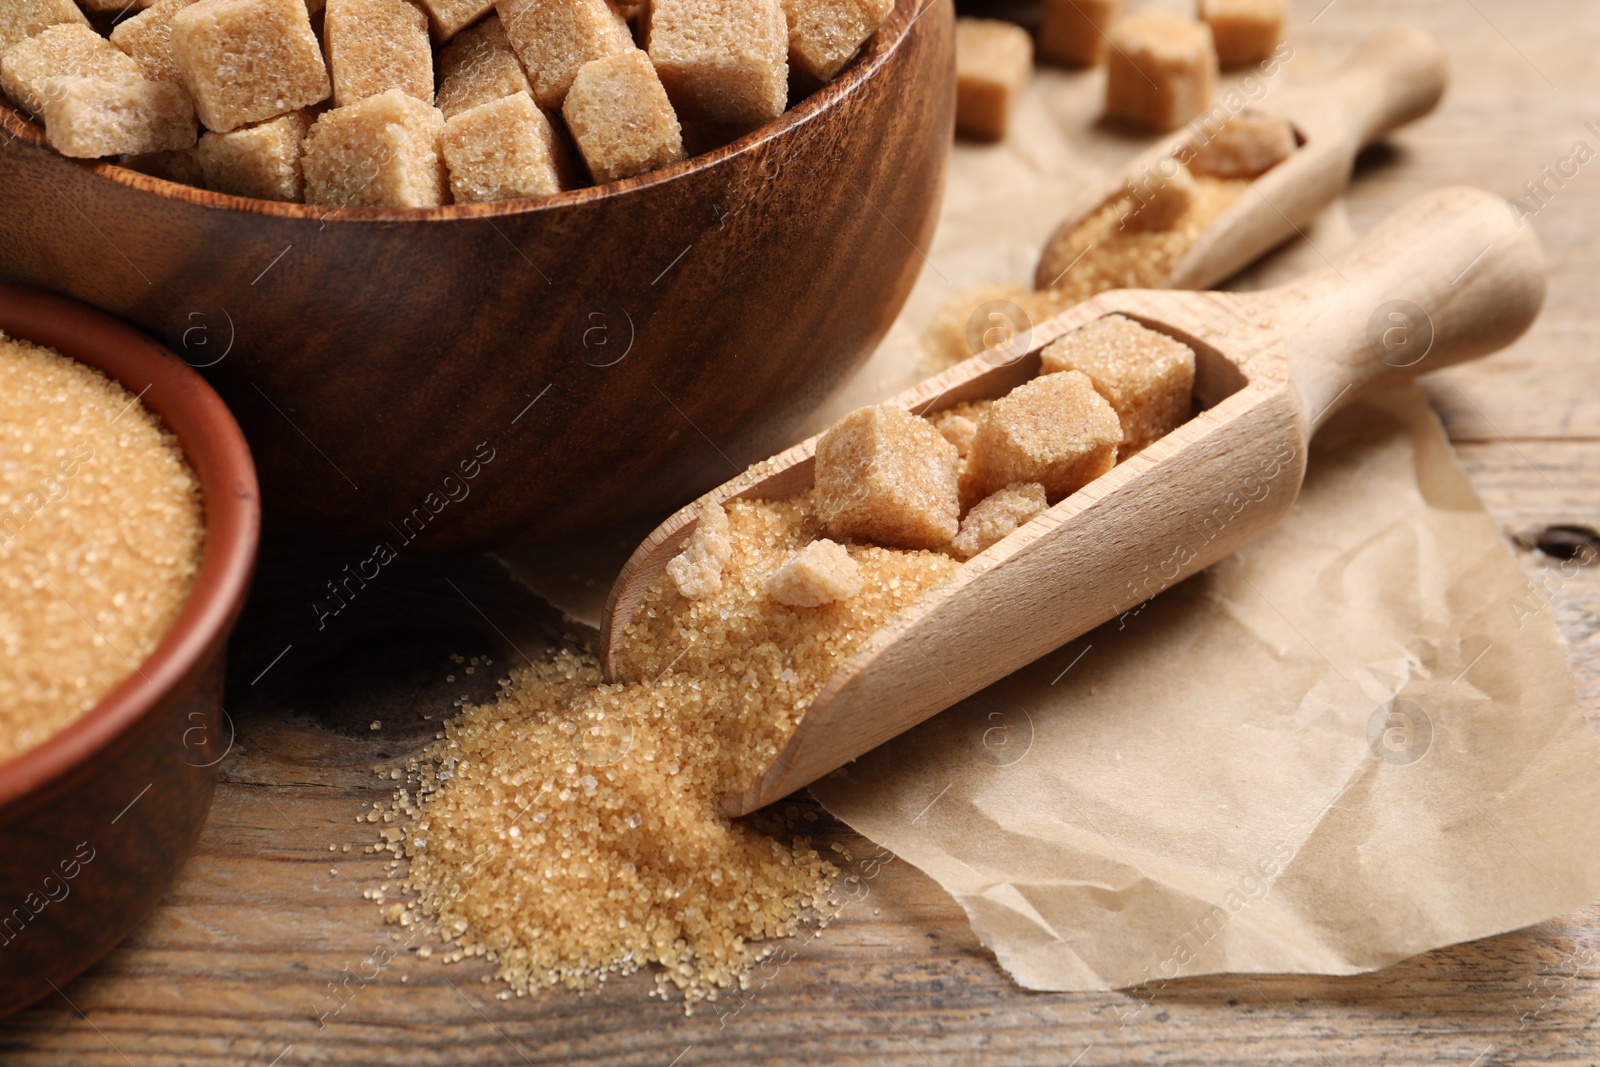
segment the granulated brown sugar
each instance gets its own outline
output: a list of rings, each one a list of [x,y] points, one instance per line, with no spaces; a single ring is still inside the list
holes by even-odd
[[[69,725],[137,669],[161,641],[187,597],[198,565],[204,534],[199,486],[177,442],[129,391],[99,372],[50,350],[0,336],[0,760],[9,759]]]
[[[776,502],[728,502],[730,548],[718,589],[692,600],[681,597],[665,574],[655,581],[622,640],[622,684],[603,685],[594,657],[566,652],[514,672],[494,705],[470,706],[409,769],[415,789],[400,792],[378,847],[411,860],[405,886],[416,895],[415,905],[388,904],[390,920],[407,925],[429,915],[457,946],[440,955],[448,962],[481,955],[519,995],[550,985],[590,989],[610,976],[660,964],[659,984],[681,989],[687,1006],[748,983],[750,970],[767,952],[759,943],[792,935],[810,915],[824,923],[838,909],[829,892],[837,871],[802,838],[782,839],[720,814],[720,798],[742,791],[773,761],[825,679],[877,629],[960,565],[944,554],[853,545],[846,549],[860,570],[860,592],[817,608],[789,607],[767,596],[768,577],[822,531],[811,494]]]
[[[1112,199],[1067,232],[1056,232],[1047,243],[1036,275],[1039,288],[1051,290],[1070,305],[1113,288],[1157,288],[1194,244],[1199,235],[1249,188],[1249,181],[1195,175],[1191,204],[1170,229],[1137,233],[1121,222],[1135,207],[1127,198]]]

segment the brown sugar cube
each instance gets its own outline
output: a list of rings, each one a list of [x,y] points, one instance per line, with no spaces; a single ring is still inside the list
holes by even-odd
[[[958,530],[957,450],[925,420],[899,407],[884,405],[851,411],[820,437],[816,446],[814,475],[818,514],[833,537],[863,539],[886,547],[935,548],[947,544]]]
[[[136,62],[86,25],[68,23],[51,26],[13,46],[0,57],[0,85],[11,100],[31,113],[42,113],[46,102],[48,85],[52,79],[70,77],[92,78],[111,83],[129,85],[145,80],[145,75]]]
[[[528,94],[520,93],[474,107],[449,118],[445,124],[441,147],[455,203],[469,203],[551,195],[562,190],[566,171],[565,147],[550,121]]]
[[[957,103],[956,126],[958,133],[980,140],[997,141],[1004,138],[1009,127],[1010,115],[1032,75],[1032,42],[1026,31],[1014,24],[999,20],[962,17],[957,20]]]
[[[1082,372],[1116,412],[1122,428],[1118,459],[1125,459],[1183,423],[1189,417],[1195,372],[1195,354],[1187,345],[1120,315],[1108,315],[1072,332],[1047,346],[1042,353],[1042,374],[1051,375],[1067,371]]]
[[[586,63],[573,82],[562,109],[566,124],[595,182],[601,184],[655,170],[685,158],[680,127],[670,101],[648,57],[638,49]]]
[[[505,33],[528,74],[536,102],[550,111],[560,108],[580,68],[592,60],[637,50],[631,32],[622,16],[608,0],[497,0],[496,8]]]
[[[450,41],[461,31],[475,22],[494,7],[494,0],[417,0],[426,12],[433,29],[436,40],[443,42]]]
[[[38,34],[50,26],[66,24],[88,27],[88,20],[73,0],[6,0],[0,7],[0,55],[4,54],[10,47]]]
[[[498,15],[491,14],[480,23],[462,32],[440,51],[438,58],[440,84],[435,103],[447,119],[464,110],[517,93],[532,93],[530,83],[507,37]]]
[[[1119,224],[1121,228],[1137,233],[1159,232],[1173,229],[1190,209],[1198,194],[1197,186],[1189,170],[1169,158],[1131,183],[1129,192],[1121,201]]]
[[[124,154],[137,154],[185,149],[194,145],[197,131],[192,104],[183,89],[174,83],[145,80],[128,84],[83,77],[69,76],[50,80],[47,86],[43,114],[47,139],[60,154],[75,158],[94,158]]]
[[[430,105],[434,98],[433,60],[426,16],[408,0],[326,0],[323,35],[328,69],[332,82],[335,107],[344,107],[395,88]]]
[[[889,15],[893,8],[893,0],[782,0],[788,26],[788,60],[792,69],[817,82],[829,82]]]
[[[181,81],[193,99],[201,121],[210,131],[225,132],[318,103],[330,96],[330,82],[304,0],[198,0],[171,17],[171,51]]]
[[[204,174],[193,148],[179,150],[132,155],[124,155],[118,162],[122,167],[179,184],[203,188],[205,184]]]
[[[949,412],[941,412],[939,417],[934,420],[935,427],[944,438],[957,448],[958,455],[964,458],[969,450],[972,439],[976,431],[976,421],[968,416]]]
[[[1269,58],[1282,38],[1286,11],[1286,0],[1200,0],[1199,8],[1200,18],[1210,27],[1221,67],[1232,68],[1258,63]]]
[[[809,543],[793,555],[768,577],[764,588],[768,598],[788,606],[811,608],[850,598],[860,592],[863,582],[859,566],[844,547],[828,539],[820,539]]]
[[[207,188],[228,194],[285,202],[299,202],[303,197],[302,143],[311,123],[311,116],[305,112],[298,112],[226,133],[207,132],[203,135],[195,151]]]
[[[733,548],[730,533],[730,525],[725,511],[719,503],[709,502],[702,507],[694,530],[686,541],[684,549],[666,565],[667,575],[681,596],[690,599],[698,599],[721,590],[723,567],[731,557]]]
[[[789,32],[781,0],[652,0],[647,20],[646,48],[676,111],[685,118],[723,123],[760,123],[777,117],[787,108]]]
[[[1156,10],[1144,10],[1117,23],[1112,29],[1106,84],[1106,114],[1115,118],[1158,130],[1175,129],[1208,108],[1215,92],[1218,63],[1208,26]]]
[[[958,455],[964,458],[968,454],[973,436],[976,430],[976,419],[993,404],[992,400],[960,401],[927,417],[934,427],[957,448]]]
[[[1222,178],[1255,178],[1288,157],[1297,146],[1293,129],[1283,116],[1262,109],[1246,108],[1231,117],[1214,133],[1210,132],[1208,121],[1201,135],[1210,134],[1196,149],[1188,167],[1195,173]]]
[[[1049,60],[1075,66],[1095,66],[1104,60],[1108,49],[1108,32],[1122,12],[1123,0],[1045,0],[1038,38],[1038,52]]]
[[[1075,371],[1036,377],[995,402],[979,420],[968,461],[971,480],[985,497],[1015,482],[1042,484],[1051,503],[1070,495],[1114,466],[1122,431],[1115,410],[1095,389],[1090,377]]]
[[[151,6],[116,26],[110,33],[110,41],[137,62],[149,79],[178,82],[179,78],[170,47],[171,20],[176,13],[195,0],[157,0]]]
[[[306,203],[343,206],[428,207],[445,203],[446,176],[439,150],[444,120],[438,110],[394,88],[384,93],[322,114],[307,133],[302,156]]]
[[[961,523],[960,529],[952,543],[953,550],[962,558],[971,558],[1003,539],[1048,507],[1045,488],[1037,483],[1014,483],[999,491],[984,498],[971,509]]]

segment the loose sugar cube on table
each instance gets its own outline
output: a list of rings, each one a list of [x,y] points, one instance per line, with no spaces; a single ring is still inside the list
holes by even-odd
[[[195,144],[197,128],[192,105],[185,91],[175,83],[146,80],[129,83],[111,82],[96,78],[70,76],[52,79],[47,88],[43,112],[47,140],[62,155],[77,158],[95,158],[124,154],[139,154],[183,149]]]
[[[956,125],[958,132],[977,139],[995,141],[1003,139],[1008,131],[1011,113],[1032,75],[1032,42],[1026,31],[1012,23],[999,20],[963,17],[957,20],[956,48],[957,56],[957,106]]]
[[[520,93],[486,103],[454,115],[445,122],[442,146],[443,156],[449,172],[451,190],[457,204],[549,195],[562,190],[566,150],[552,124],[528,94]]]
[[[88,28],[88,20],[73,0],[6,0],[0,7],[0,55],[10,47],[55,25],[76,25]]]
[[[808,544],[798,551],[769,576],[765,584],[765,592],[770,599],[789,606],[811,608],[850,598],[860,592],[863,582],[859,566],[844,547],[828,539],[821,539]]]
[[[205,188],[229,194],[285,202],[297,202],[303,198],[302,141],[312,121],[308,112],[298,112],[226,133],[206,132],[194,152],[203,174]]]
[[[952,548],[961,558],[971,558],[1003,539],[1048,507],[1044,486],[1035,483],[1014,483],[988,496],[972,507],[961,523],[960,529],[952,543]]]
[[[817,82],[830,81],[888,16],[893,8],[893,0],[782,0],[788,26],[788,55],[790,67]]]
[[[1120,315],[1108,315],[1068,334],[1043,349],[1041,373],[1047,376],[1073,371],[1084,374],[1115,411],[1123,429],[1117,458],[1126,458],[1185,422],[1190,412],[1195,370],[1195,354],[1187,345]]]
[[[110,41],[137,62],[147,77],[153,80],[179,81],[178,71],[171,52],[170,39],[172,17],[196,0],[156,0],[156,2],[138,14],[118,24],[110,33]]]
[[[1221,66],[1225,68],[1241,67],[1269,59],[1282,37],[1286,10],[1286,0],[1200,0],[1200,17],[1210,27]]]
[[[306,136],[302,161],[306,202],[339,206],[427,207],[441,205],[445,201],[446,176],[439,150],[444,121],[438,110],[394,88],[384,93],[320,115]]]
[[[1104,60],[1108,47],[1108,31],[1122,12],[1123,0],[1045,0],[1038,38],[1038,49],[1041,56],[1056,62],[1077,66],[1095,66]]]
[[[43,112],[51,79],[70,77],[92,78],[111,83],[129,85],[145,80],[145,75],[137,63],[85,24],[66,23],[49,27],[15,45],[0,56],[0,85],[11,100],[32,114]]]
[[[590,61],[636,50],[632,34],[620,13],[608,0],[497,0],[496,8],[507,37],[528,74],[536,102],[550,110],[560,108],[580,68]]]
[[[676,111],[685,118],[724,123],[759,123],[781,115],[787,107],[789,30],[780,0],[652,0],[647,19],[646,48]]]
[[[440,51],[438,61],[440,84],[435,103],[447,119],[462,111],[510,95],[532,92],[529,81],[507,37],[498,14],[491,14],[480,23],[460,33]]]
[[[898,407],[884,405],[856,410],[844,416],[817,441],[814,476],[819,516],[833,537],[863,539],[885,547],[934,548],[948,544],[958,529],[957,450],[928,421]]]
[[[1204,24],[1155,10],[1146,10],[1120,21],[1112,28],[1106,86],[1106,114],[1151,129],[1170,130],[1182,125],[1209,107],[1215,92],[1218,66],[1210,29]]]
[[[461,31],[475,22],[487,12],[493,9],[495,0],[418,0],[432,24],[435,38],[441,42],[450,41]]]
[[[210,130],[222,133],[327,100],[332,88],[304,0],[198,0],[172,16],[170,49],[181,81],[192,97],[201,122]]]
[[[1015,483],[1035,482],[1043,486],[1052,503],[1070,495],[1114,466],[1122,431],[1116,412],[1095,389],[1089,377],[1077,371],[1069,371],[1037,377],[996,401],[979,420],[967,462],[972,485],[984,497]]]
[[[684,159],[681,129],[669,99],[648,57],[641,50],[633,50],[585,64],[574,80],[561,112],[594,181],[600,184],[652,171]]]
[[[408,0],[326,0],[323,35],[328,68],[332,82],[335,107],[343,107],[394,88],[431,105],[434,95],[433,59],[426,16]]]
[[[1200,133],[1202,138],[1188,166],[1196,173],[1223,178],[1255,178],[1291,155],[1296,147],[1296,139],[1292,128],[1284,117],[1263,109],[1247,108],[1235,114],[1213,133],[1208,119]]]

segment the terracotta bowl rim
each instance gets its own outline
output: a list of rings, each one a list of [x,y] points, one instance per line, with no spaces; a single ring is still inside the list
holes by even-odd
[[[206,208],[239,211],[283,219],[316,220],[321,224],[388,222],[444,222],[540,213],[620,197],[652,188],[722,164],[823,117],[850,94],[880,71],[905,43],[913,26],[928,8],[948,0],[895,0],[893,11],[833,80],[815,91],[777,118],[716,149],[641,176],[537,198],[426,208],[336,207],[278,202],[214,192],[161,179],[105,161],[71,160],[105,179],[161,197]],[[0,97],[0,131],[53,152],[41,127]]]
[[[0,330],[12,337],[47,345],[116,379],[135,392],[143,390],[143,401],[177,437],[201,485],[206,536],[193,588],[175,620],[152,653],[92,709],[46,740],[0,764],[0,812],[91,759],[192,678],[229,631],[244,603],[256,557],[260,524],[259,490],[253,460],[241,430],[219,395],[194,370],[161,345],[121,321],[81,303],[39,290],[0,283]]]

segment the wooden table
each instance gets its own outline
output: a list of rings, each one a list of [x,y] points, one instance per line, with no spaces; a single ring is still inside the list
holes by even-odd
[[[201,846],[161,909],[118,951],[55,997],[0,1025],[6,1064],[635,1064],[653,1067],[714,1063],[1114,1063],[1600,1063],[1600,905],[1512,934],[1429,953],[1372,975],[1345,979],[1229,977],[1180,982],[1156,994],[1029,994],[1016,989],[972,935],[958,907],[923,875],[826,819],[823,843],[844,842],[864,883],[841,920],[760,973],[750,994],[685,1018],[681,1004],[651,998],[649,976],[611,982],[601,995],[502,1000],[483,966],[416,959],[420,939],[396,941],[362,891],[383,881],[355,817],[390,791],[375,773],[430,736],[457,696],[488,697],[498,666],[463,674],[450,652],[508,660],[512,644],[529,653],[560,630],[549,611],[508,585],[485,559],[403,564],[391,585],[336,620],[322,640],[296,648],[252,684],[297,626],[329,560],[280,557],[265,562],[258,597],[235,648],[228,709],[238,729]],[[1453,59],[1453,85],[1441,112],[1364,157],[1349,204],[1363,230],[1418,191],[1465,182],[1514,196],[1583,140],[1600,149],[1599,65],[1600,5],[1538,0],[1295,0],[1292,39],[1310,48],[1350,45],[1391,20],[1415,21],[1436,35]],[[1509,536],[1562,522],[1595,522],[1600,480],[1600,311],[1592,298],[1600,270],[1600,161],[1565,182],[1533,220],[1549,250],[1553,274],[1547,310],[1531,334],[1509,352],[1428,384],[1476,487]],[[1591,716],[1600,705],[1600,567],[1555,585],[1552,599]],[[492,626],[466,608],[444,579],[470,591]],[[1551,561],[1522,550],[1530,578]]]

